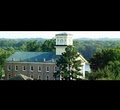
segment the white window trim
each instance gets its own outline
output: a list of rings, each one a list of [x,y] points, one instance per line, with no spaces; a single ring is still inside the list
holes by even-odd
[[[47,74],[46,79],[47,80],[49,80],[49,76]],[[48,78],[47,79],[47,77],[48,77]]]
[[[8,76],[8,79],[12,78],[11,77],[10,73]]]
[[[34,66],[30,66],[30,71],[33,72],[34,68]],[[33,67],[33,70],[31,70],[31,67]]]
[[[46,66],[46,72],[50,72],[50,66]],[[49,71],[47,71],[47,67],[49,67]]]
[[[18,71],[18,69],[16,69],[17,66],[18,68],[18,65],[15,65],[15,70],[16,71]]]
[[[9,71],[11,71],[11,66],[9,64],[7,67],[8,72]],[[9,69],[9,67],[10,67],[10,68]]]
[[[57,72],[57,66],[54,66],[54,72]],[[56,68],[56,69],[55,70],[55,68]]]
[[[41,80],[41,76],[39,75],[38,74],[38,80]],[[40,76],[40,79],[39,77]]]
[[[34,78],[34,77],[35,76],[33,75],[31,75],[30,76],[30,78],[33,78]],[[32,77],[31,76],[32,76],[33,77]]]
[[[42,70],[42,68],[40,67],[42,66],[38,66],[38,72],[41,72]],[[41,70],[39,70],[39,67],[41,68]]]
[[[22,71],[23,71],[26,71],[26,66],[25,66],[22,66]],[[25,67],[25,70],[24,69],[24,67]]]

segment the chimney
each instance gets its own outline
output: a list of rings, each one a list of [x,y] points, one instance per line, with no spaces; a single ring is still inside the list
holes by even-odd
[[[15,58],[12,58],[12,61],[15,61]]]
[[[38,61],[36,57],[35,61],[37,62]]]
[[[47,61],[45,60],[47,59],[43,58],[43,62]]]
[[[54,62],[54,59],[52,57],[52,62]]]

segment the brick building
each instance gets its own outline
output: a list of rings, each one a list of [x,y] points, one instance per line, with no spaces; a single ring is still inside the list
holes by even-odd
[[[55,48],[56,46],[56,52],[16,52],[7,59],[6,58],[5,67],[5,79],[9,79],[17,74],[21,74],[25,75],[34,79],[47,80],[55,80],[53,76],[53,74],[57,69],[56,65],[56,61],[62,53],[63,52],[65,52],[65,48],[69,45],[73,45],[73,38],[71,34],[62,33],[60,34],[56,34],[56,43]],[[81,69],[82,69],[81,71],[83,74],[83,78],[85,78],[85,64],[88,63],[83,57],[82,55],[80,58],[82,61],[82,65],[83,65]]]

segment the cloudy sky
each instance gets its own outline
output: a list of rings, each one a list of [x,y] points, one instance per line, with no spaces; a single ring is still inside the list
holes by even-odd
[[[17,38],[45,38],[50,39],[56,36],[54,35],[57,34],[65,32],[71,34],[73,34],[74,37],[72,38],[120,38],[120,31],[0,31],[0,38],[12,38],[16,39]]]

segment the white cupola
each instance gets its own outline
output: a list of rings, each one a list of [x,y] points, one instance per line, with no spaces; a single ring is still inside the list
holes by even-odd
[[[56,55],[61,55],[64,51],[65,53],[65,48],[69,45],[73,45],[73,36],[72,38],[73,35],[72,34],[62,33],[61,34],[57,34],[55,35],[56,41],[56,47],[55,45],[56,49]]]

